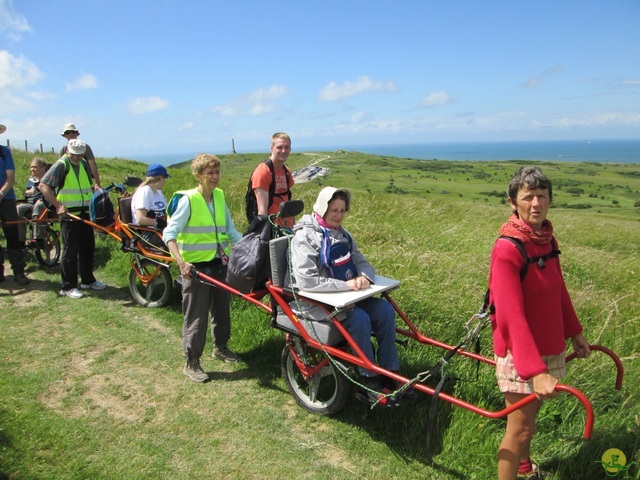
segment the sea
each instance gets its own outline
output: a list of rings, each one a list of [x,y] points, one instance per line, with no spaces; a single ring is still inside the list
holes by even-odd
[[[427,160],[489,161],[502,160],[520,160],[609,163],[640,163],[640,139],[638,140],[606,140],[522,141],[455,142],[445,143],[422,143],[363,145],[341,145],[317,147],[297,147],[294,143],[294,151],[303,152],[316,151],[331,152],[340,150],[355,151],[376,155]],[[134,155],[126,157],[148,163],[158,163],[167,166],[191,160],[197,152],[192,153],[184,153],[149,155]],[[214,152],[222,155],[231,152]],[[238,149],[238,153],[256,153],[254,152],[243,152]],[[265,150],[265,156],[270,153]]]

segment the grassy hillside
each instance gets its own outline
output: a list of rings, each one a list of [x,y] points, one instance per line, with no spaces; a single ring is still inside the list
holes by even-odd
[[[0,478],[208,478],[389,478],[486,479],[495,477],[495,453],[504,429],[504,421],[487,419],[440,402],[433,439],[434,463],[426,462],[424,447],[430,398],[422,394],[416,404],[392,411],[377,411],[363,419],[364,407],[354,400],[333,419],[311,415],[296,405],[281,379],[279,363],[284,334],[269,327],[267,317],[241,300],[234,299],[232,347],[242,355],[242,362],[230,366],[205,357],[203,366],[215,379],[206,385],[191,384],[181,375],[181,316],[178,291],[170,308],[148,310],[133,305],[127,291],[129,259],[111,238],[97,237],[96,276],[111,287],[78,301],[58,297],[59,272],[43,270],[30,259],[29,276],[35,280],[25,289],[16,289],[10,281],[0,285],[3,363],[0,372]],[[464,324],[479,308],[486,285],[489,254],[498,228],[510,213],[502,193],[520,162],[459,162],[419,161],[346,152],[292,153],[289,163],[293,170],[313,163],[329,169],[329,175],[294,187],[295,196],[304,200],[308,211],[322,185],[350,187],[354,202],[345,224],[380,273],[403,281],[393,296],[424,334],[455,345],[464,334]],[[566,394],[543,405],[532,453],[554,479],[607,478],[598,461],[609,447],[625,452],[628,463],[639,462],[640,340],[640,207],[640,165],[539,163],[554,183],[554,205],[549,215],[556,229],[567,284],[589,341],[612,348],[622,358],[626,373],[622,392],[614,391],[614,364],[597,352],[587,361],[573,361],[563,382],[581,389],[591,400],[596,414],[594,438],[587,442],[580,439],[585,418],[580,405]],[[458,378],[446,390],[492,411],[503,407],[491,369],[463,360],[453,360],[450,371]],[[239,230],[245,227],[243,204],[248,175],[265,154],[222,156],[222,187]],[[443,352],[411,344],[400,349],[402,371],[413,374],[427,370]],[[145,173],[145,164],[121,159],[97,159],[103,183]],[[195,185],[187,165],[172,166],[165,194]],[[25,183],[30,155],[15,152],[19,186]],[[483,336],[482,352],[491,356],[490,334]],[[637,465],[630,468],[631,478],[640,478]]]

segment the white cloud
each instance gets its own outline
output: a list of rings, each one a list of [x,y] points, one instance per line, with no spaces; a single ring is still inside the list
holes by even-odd
[[[55,99],[56,97],[57,96],[52,93],[43,91],[34,91],[36,90],[26,93],[27,97],[37,101],[48,100]]]
[[[138,115],[152,112],[167,108],[170,104],[169,100],[162,99],[156,96],[150,96],[148,97],[138,97],[132,100],[127,106],[128,110],[134,115]]]
[[[362,123],[375,121],[372,115],[364,112],[359,112],[357,113],[352,115],[350,119],[350,123],[354,124],[357,123]]]
[[[554,75],[563,71],[565,67],[561,64],[557,64],[553,66],[546,69],[542,72],[542,75]]]
[[[25,32],[29,33],[32,31],[28,22],[24,16],[13,9],[13,0],[0,0],[0,33],[1,33],[12,41],[19,41]]]
[[[319,92],[318,96],[319,100],[328,102],[337,101],[363,93],[380,90],[393,91],[397,89],[396,85],[392,82],[376,82],[367,76],[360,76],[354,81],[345,81],[341,86],[332,81]]]
[[[419,104],[422,107],[428,108],[450,104],[457,101],[452,97],[444,90],[438,90],[440,91],[430,93],[421,100]]]
[[[529,79],[522,84],[522,88],[528,89],[532,89],[540,85],[542,81],[542,79],[540,76],[536,76]]]
[[[561,64],[557,64],[544,70],[538,75],[532,77],[525,81],[520,87],[527,89],[532,89],[538,87],[542,82],[545,77],[551,76],[559,73],[564,70],[564,66]]]
[[[0,102],[4,114],[10,113],[22,110],[31,110],[33,106],[30,101],[24,98],[30,94],[24,91],[26,88],[37,83],[44,78],[44,74],[40,71],[36,65],[22,56],[16,57],[6,50],[0,50]]]
[[[226,104],[214,106],[211,111],[224,116],[249,115],[254,116],[270,113],[276,109],[277,101],[287,93],[286,87],[281,85],[274,85],[267,88],[261,88],[241,97],[237,98]]]
[[[76,90],[94,89],[98,87],[98,83],[97,79],[94,75],[90,74],[84,74],[73,83],[66,83],[65,86],[66,91],[69,92]]]

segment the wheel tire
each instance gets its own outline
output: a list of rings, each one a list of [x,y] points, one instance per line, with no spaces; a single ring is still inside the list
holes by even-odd
[[[284,379],[290,392],[301,407],[313,413],[325,415],[332,415],[340,411],[350,398],[352,385],[348,378],[330,362],[317,374],[308,380],[305,379],[298,367],[290,351],[288,344],[286,344],[281,354],[281,367]],[[316,365],[325,358],[324,354],[320,351],[310,348],[300,340],[301,349],[304,353],[305,360],[312,365]]]
[[[36,249],[35,254],[38,261],[41,265],[48,267],[53,267],[59,262],[61,250],[60,239],[60,233],[52,228],[47,226],[44,242],[45,242],[45,247],[41,249]]]
[[[173,286],[171,275],[168,268],[157,263],[147,259],[140,260],[141,273],[143,277],[149,277],[153,275],[152,279],[149,283],[145,284],[139,276],[134,268],[131,269],[129,277],[129,288],[131,296],[136,303],[144,307],[153,308],[162,307],[168,304],[171,299]]]

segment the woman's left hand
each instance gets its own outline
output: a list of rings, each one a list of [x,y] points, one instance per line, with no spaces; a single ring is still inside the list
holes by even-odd
[[[571,341],[573,346],[573,348],[579,358],[587,358],[591,352],[589,342],[585,338],[581,332],[577,336],[571,337]]]

